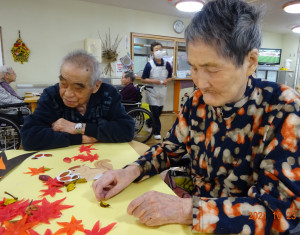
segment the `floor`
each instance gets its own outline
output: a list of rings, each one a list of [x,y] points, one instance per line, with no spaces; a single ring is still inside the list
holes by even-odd
[[[160,117],[162,127],[161,131],[161,135],[163,139],[164,138],[167,132],[170,130],[174,123],[177,117],[177,114],[171,113],[163,113]],[[144,144],[148,144],[146,145],[151,146],[160,142],[162,141],[160,140],[155,140],[153,136],[151,136],[153,137]]]

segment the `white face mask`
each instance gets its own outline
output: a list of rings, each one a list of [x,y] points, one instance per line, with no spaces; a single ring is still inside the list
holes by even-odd
[[[161,50],[154,52],[154,58],[157,59],[161,59],[166,55],[166,51],[159,51]]]

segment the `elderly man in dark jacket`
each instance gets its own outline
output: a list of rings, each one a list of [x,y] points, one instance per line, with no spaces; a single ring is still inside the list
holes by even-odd
[[[59,83],[44,90],[38,102],[38,106],[33,114],[27,117],[21,130],[22,145],[25,150],[34,150],[49,149],[78,144],[101,142],[128,142],[132,140],[134,135],[134,120],[126,113],[124,108],[121,103],[121,96],[115,88],[110,85],[101,82],[99,64],[96,58],[83,51],[76,51],[67,55],[63,60],[60,71]]]

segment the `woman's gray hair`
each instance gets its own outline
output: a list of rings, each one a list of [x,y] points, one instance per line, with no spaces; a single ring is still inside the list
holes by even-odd
[[[9,73],[14,70],[13,69],[11,66],[7,65],[2,65],[4,66],[0,66],[0,70],[1,80],[5,79],[4,78],[4,74],[7,73]]]
[[[133,81],[134,83],[135,77],[135,76],[133,72],[134,71],[129,70],[124,72],[125,78],[128,78],[129,77],[132,83]]]
[[[60,68],[60,73],[64,64],[69,63],[74,65],[82,69],[86,69],[87,71],[91,71],[91,87],[94,87],[98,81],[101,81],[101,74],[100,65],[96,58],[92,55],[83,50],[79,50],[71,52],[65,56],[62,60]]]
[[[205,43],[206,45],[213,46],[222,57],[228,58],[238,67],[243,65],[245,56],[253,49],[259,49],[261,44],[262,37],[261,24],[264,8],[263,6],[258,7],[252,6],[241,0],[213,0],[204,5],[203,9],[197,13],[196,13],[191,22],[187,27],[185,31],[185,39],[187,44],[199,41]]]

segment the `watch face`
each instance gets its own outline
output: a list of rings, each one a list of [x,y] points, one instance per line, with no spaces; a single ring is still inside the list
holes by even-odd
[[[81,130],[83,126],[82,123],[77,123],[75,126],[76,131],[77,130]]]
[[[177,20],[175,21],[173,26],[176,33],[182,33],[184,29],[184,24],[181,20]]]

